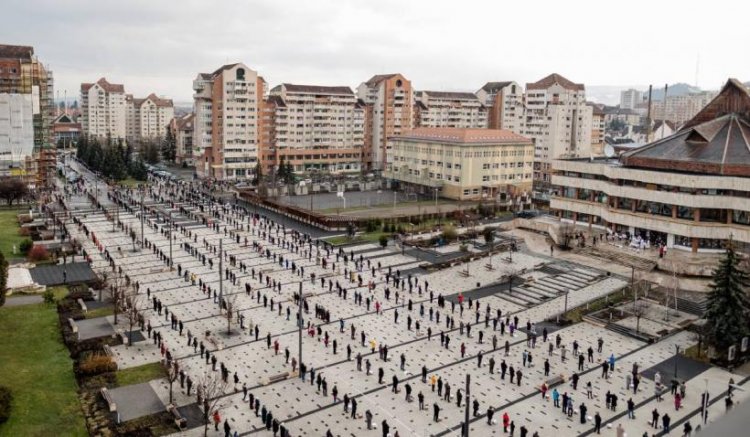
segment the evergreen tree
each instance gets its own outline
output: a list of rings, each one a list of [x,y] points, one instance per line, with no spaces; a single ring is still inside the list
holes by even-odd
[[[8,263],[3,254],[0,250],[0,307],[4,305],[6,296],[6,289],[8,274]]]
[[[135,179],[139,181],[147,181],[147,169],[144,163],[140,158],[131,162],[129,166],[129,172],[131,176]]]
[[[251,183],[256,186],[259,184],[263,177],[262,168],[262,164],[258,161],[255,168],[254,175],[254,176]]]
[[[708,296],[708,302],[706,315],[709,340],[719,352],[725,352],[729,346],[738,344],[744,336],[748,335],[750,319],[750,300],[747,295],[748,281],[748,273],[739,267],[739,259],[731,246],[726,252],[725,258],[721,260],[713,274],[713,280],[710,286],[711,290]]]
[[[280,180],[285,181],[286,179],[286,172],[287,168],[284,161],[284,156],[282,155],[280,159],[280,161],[279,165],[277,169],[277,178]]]
[[[159,161],[159,149],[157,145],[152,141],[146,141],[142,146],[141,152],[141,156],[142,156],[144,160],[150,164],[157,164]]]
[[[286,178],[285,182],[288,183],[294,183],[296,179],[294,174],[294,170],[293,165],[289,162],[287,160],[285,174]]]
[[[167,126],[167,130],[163,141],[161,153],[164,160],[166,161],[173,162],[176,157],[176,139],[173,131],[172,131],[171,125]]]

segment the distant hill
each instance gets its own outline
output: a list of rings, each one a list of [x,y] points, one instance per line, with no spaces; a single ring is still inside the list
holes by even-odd
[[[669,85],[668,92],[668,96],[681,96],[693,93],[698,93],[702,91],[702,89],[685,83],[679,83],[675,84]],[[659,101],[663,100],[664,91],[663,87],[657,87],[655,86],[652,92],[652,101]],[[647,87],[645,91],[647,93]]]

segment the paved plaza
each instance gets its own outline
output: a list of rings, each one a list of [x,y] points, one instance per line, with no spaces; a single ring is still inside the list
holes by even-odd
[[[648,426],[653,408],[670,415],[673,425],[690,416],[694,427],[701,394],[708,386],[712,397],[721,396],[731,378],[744,385],[743,377],[712,367],[680,372],[688,390],[682,408],[676,412],[669,393],[669,370],[677,347],[682,350],[698,342],[691,333],[679,330],[652,344],[585,322],[560,328],[547,322],[563,312],[623,289],[629,279],[568,261],[559,261],[522,248],[509,259],[504,255],[481,259],[430,272],[418,267],[442,257],[369,243],[334,249],[293,228],[291,221],[281,226],[261,211],[245,211],[199,199],[183,184],[153,181],[144,195],[143,217],[138,191],[109,191],[99,182],[99,197],[109,212],[119,203],[116,227],[101,209],[85,208],[80,197],[71,196],[69,208],[77,210],[66,224],[71,237],[80,241],[94,272],[124,278],[128,294],[143,316],[143,340],[111,348],[119,369],[172,359],[184,375],[174,386],[174,403],[181,408],[196,403],[196,389],[208,381],[228,377],[217,405],[222,421],[217,432],[211,425],[208,435],[225,435],[225,420],[232,434],[265,436],[278,435],[305,436],[383,436],[386,425],[392,435],[459,435],[467,406],[470,410],[470,433],[481,436],[504,435],[502,415],[507,414],[517,435],[561,436],[593,434],[595,414],[602,418],[602,434],[613,435],[621,424],[629,436],[660,432]],[[117,404],[128,418],[165,408],[169,400],[167,380],[156,380],[120,394]],[[654,370],[633,390],[630,377],[648,369],[660,369],[666,392],[663,402],[656,401]],[[126,316],[116,326],[109,317],[78,328],[80,332],[111,329],[128,330]],[[297,322],[299,290],[304,299],[301,343],[305,379],[298,378],[300,333]],[[572,415],[553,406],[552,389],[572,400]],[[178,435],[203,435],[203,426],[192,426]],[[607,409],[606,394],[617,395],[617,408]],[[627,404],[630,398],[636,407],[636,419],[628,419]],[[723,404],[711,409],[711,420],[723,413]],[[544,383],[554,384],[544,398],[540,390]],[[604,378],[601,365],[615,363]],[[469,393],[465,390],[466,375],[471,377]],[[749,395],[739,391],[735,398],[741,400]],[[136,409],[122,405],[143,402]],[[227,309],[232,315],[228,333]]]

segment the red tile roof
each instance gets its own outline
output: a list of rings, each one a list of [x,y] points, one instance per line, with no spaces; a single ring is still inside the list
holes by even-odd
[[[546,89],[550,87],[555,84],[559,85],[566,89],[574,91],[583,91],[585,88],[583,84],[579,84],[575,83],[560,75],[556,73],[554,73],[536,82],[532,83],[527,83],[526,88],[528,89]]]
[[[120,93],[124,93],[124,86],[121,84],[112,84],[107,81],[103,76],[96,83],[106,91],[109,92]],[[94,84],[92,83],[81,83],[81,91],[85,92],[89,90]]]
[[[29,60],[33,57],[34,51],[33,47],[29,46],[8,45],[0,44],[0,58],[23,59]]]
[[[496,129],[485,129],[475,128],[471,129],[461,128],[417,128],[406,132],[400,136],[392,137],[392,139],[406,139],[427,141],[444,142],[456,144],[532,144],[531,140],[508,130]]]

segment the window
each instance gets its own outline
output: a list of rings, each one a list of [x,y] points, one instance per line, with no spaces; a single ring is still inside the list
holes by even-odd
[[[236,80],[240,81],[244,81],[245,79],[245,70],[242,68],[238,68],[236,71]]]

